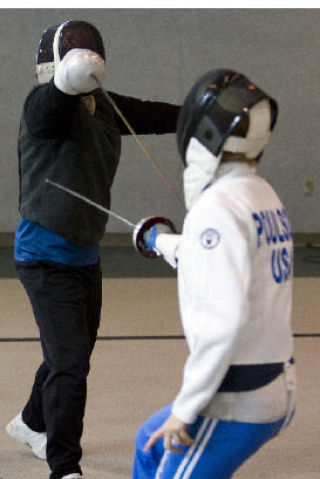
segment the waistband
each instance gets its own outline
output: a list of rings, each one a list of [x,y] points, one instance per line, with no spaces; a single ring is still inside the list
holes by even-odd
[[[243,392],[257,389],[266,385],[271,382],[284,371],[286,362],[280,362],[278,363],[250,364],[248,365],[231,365],[218,390],[220,392]],[[295,362],[293,357],[289,359],[289,363],[293,364]]]

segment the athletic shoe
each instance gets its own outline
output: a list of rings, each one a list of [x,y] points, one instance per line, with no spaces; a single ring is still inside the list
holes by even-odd
[[[9,422],[6,428],[6,432],[12,437],[18,440],[23,443],[27,444],[32,450],[35,455],[36,456],[41,459],[46,459],[46,453],[47,437],[46,433],[40,433],[36,432],[31,429],[23,422],[22,417],[21,411],[11,422]]]

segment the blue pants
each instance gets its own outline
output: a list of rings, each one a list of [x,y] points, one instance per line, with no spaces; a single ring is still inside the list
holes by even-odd
[[[169,416],[171,412],[171,404],[152,416],[144,423],[138,431],[136,441],[136,450],[133,471],[133,479],[230,479],[235,471],[266,442],[276,435],[281,428],[284,418],[272,423],[261,424],[237,422],[218,420],[208,417],[198,417],[197,421],[188,427],[188,433],[195,439],[195,444],[190,447],[180,446],[183,453],[174,453],[164,450],[162,438],[147,452],[142,451],[151,434],[161,426]]]

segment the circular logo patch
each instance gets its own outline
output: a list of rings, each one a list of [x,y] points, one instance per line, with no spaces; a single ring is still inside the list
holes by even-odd
[[[220,235],[219,232],[212,228],[208,228],[210,229],[206,229],[201,235],[200,238],[200,242],[203,247],[207,249],[212,249],[216,247],[219,243],[220,239]]]

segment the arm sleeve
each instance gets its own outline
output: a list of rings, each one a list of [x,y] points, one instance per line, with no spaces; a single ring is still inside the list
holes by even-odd
[[[48,84],[42,85],[31,91],[26,100],[25,107],[25,114],[26,122],[29,132],[33,135],[44,138],[53,138],[66,135],[72,126],[73,121],[80,97],[66,94],[61,92],[54,84],[52,79]]]
[[[179,245],[181,238],[181,234],[168,234],[162,233],[157,236],[156,241],[156,246],[155,244],[157,250],[164,259],[172,268],[176,269],[178,261],[178,253]]]
[[[201,212],[191,210],[187,225],[185,224],[181,246],[179,252],[179,280],[180,310],[190,352],[185,363],[182,386],[173,404],[173,413],[183,422],[192,423],[216,393],[231,363],[236,346],[238,334],[248,315],[248,287],[250,280],[249,247],[245,232],[242,227],[224,207],[216,206],[215,211]]]
[[[131,97],[119,95],[113,92],[108,92],[120,110],[133,128],[137,134],[163,134],[176,132],[176,127],[178,115],[180,110],[180,106],[168,103],[162,102],[145,101]],[[129,130],[118,115],[116,115],[121,135],[130,134]]]

